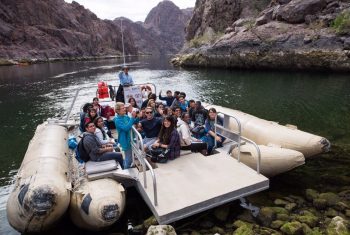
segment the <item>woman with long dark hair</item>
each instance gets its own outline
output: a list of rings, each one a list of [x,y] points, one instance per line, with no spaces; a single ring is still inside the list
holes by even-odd
[[[87,116],[85,118],[85,124],[89,123],[90,122],[94,122],[94,121],[98,116],[97,112],[94,108],[90,108],[88,111]]]
[[[115,144],[115,143],[114,139],[109,137],[108,133],[108,129],[107,128],[104,124],[104,121],[102,117],[97,117],[94,121],[94,123],[96,127],[95,134],[98,138],[100,142],[102,145],[107,144]]]
[[[210,108],[208,111],[208,118],[205,122],[205,131],[206,135],[201,138],[202,141],[207,143],[208,145],[207,154],[209,155],[213,152],[214,147],[222,147],[223,142],[225,141],[225,137],[215,132],[215,121],[217,121],[217,124],[222,125],[223,121],[222,123],[222,119],[217,117],[217,112],[215,108]],[[216,142],[216,146],[215,145]]]
[[[128,104],[129,102],[130,104],[133,108],[137,108],[139,110],[140,109],[137,105],[137,103],[134,97],[130,97],[128,100]]]
[[[172,160],[180,156],[180,138],[175,125],[175,121],[173,117],[171,116],[165,116],[163,120],[162,126],[157,140],[152,146],[154,148],[160,148],[167,149],[168,151],[167,155],[170,160]]]

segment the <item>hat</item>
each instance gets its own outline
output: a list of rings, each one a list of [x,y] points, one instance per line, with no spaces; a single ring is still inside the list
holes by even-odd
[[[122,68],[122,70],[127,69],[128,69],[130,68],[126,65],[123,65]]]
[[[125,103],[124,106],[126,108],[130,106],[132,104],[128,103]]]

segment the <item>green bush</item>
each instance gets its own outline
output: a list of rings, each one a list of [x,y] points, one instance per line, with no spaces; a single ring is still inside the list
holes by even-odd
[[[348,10],[346,10],[339,14],[335,19],[332,24],[332,26],[336,31],[339,34],[350,34],[350,11]]]

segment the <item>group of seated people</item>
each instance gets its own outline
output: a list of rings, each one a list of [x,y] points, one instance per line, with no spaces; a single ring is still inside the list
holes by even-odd
[[[114,110],[105,111],[98,102],[98,98],[94,98],[92,103],[83,108],[84,113],[81,116],[81,123],[83,119],[85,130],[84,137],[89,135],[89,142],[83,144],[93,161],[100,161],[113,159],[117,160],[124,169],[131,167],[132,161],[131,138],[130,131],[133,126],[138,130],[143,138],[144,150],[148,153],[160,148],[166,151],[167,159],[172,160],[180,156],[180,150],[190,150],[194,152],[200,152],[205,155],[210,155],[216,143],[218,148],[224,141],[223,137],[216,133],[214,125],[217,115],[215,108],[211,108],[207,110],[202,106],[200,101],[186,100],[186,94],[183,92],[175,91],[174,96],[169,89],[163,97],[160,91],[158,96],[151,92],[139,108],[135,100],[132,96],[127,103],[117,102]],[[118,143],[124,153],[124,161],[120,152],[116,152],[112,146],[116,144],[109,131],[106,124],[109,116],[114,116],[113,122],[118,133]],[[162,101],[157,102],[157,98]]]

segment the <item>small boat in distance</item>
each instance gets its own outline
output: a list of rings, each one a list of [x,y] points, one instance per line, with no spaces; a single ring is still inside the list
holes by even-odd
[[[70,213],[73,223],[80,228],[96,231],[109,227],[121,217],[125,207],[125,190],[129,187],[136,187],[140,194],[155,216],[159,224],[167,224],[223,204],[261,191],[269,188],[269,179],[265,176],[273,176],[290,170],[305,163],[305,158],[330,150],[330,143],[325,138],[267,121],[242,112],[220,106],[206,105],[206,108],[213,107],[217,109],[219,118],[223,118],[223,125],[215,124],[216,132],[227,138],[222,147],[216,148],[213,155],[207,156],[187,150],[181,150],[180,157],[165,164],[150,163],[143,147],[143,140],[140,134],[134,127],[131,131],[132,139],[131,143],[135,167],[123,170],[114,160],[99,162],[90,161],[80,165],[75,158],[75,151],[69,150],[67,144],[68,136],[74,135],[78,139],[80,134],[79,127],[79,115],[70,115],[79,91],[77,91],[64,121],[51,119],[38,126],[29,146],[18,173],[14,188],[7,203],[7,214],[9,222],[17,231],[27,233],[46,231],[54,225],[67,210],[70,203]],[[148,87],[156,94],[156,86],[150,83],[136,85],[125,90],[141,97],[143,88]],[[103,91],[97,90],[97,95],[103,95],[100,100],[100,105],[114,107],[114,102],[107,94],[106,88],[99,83]],[[95,93],[86,99],[91,100]],[[101,192],[102,188],[106,188],[106,192]]]

